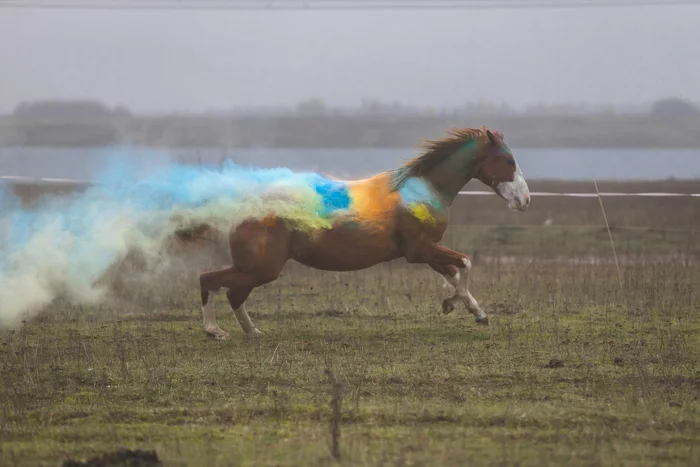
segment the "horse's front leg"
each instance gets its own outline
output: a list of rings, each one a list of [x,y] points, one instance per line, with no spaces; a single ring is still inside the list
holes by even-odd
[[[460,275],[460,269],[453,265],[447,265],[436,263],[428,263],[431,268],[442,275],[447,283],[454,288],[454,295],[443,300],[442,305],[443,313],[448,314],[454,310],[456,302],[462,301],[466,307],[475,317],[476,323],[486,325],[490,322],[488,316],[479,305],[468,289],[468,280],[470,271],[472,266],[471,261],[467,258],[463,258],[463,271]]]
[[[454,303],[460,299],[469,311],[474,315],[477,323],[485,325],[489,323],[488,315],[483,311],[468,289],[468,280],[472,265],[468,255],[429,241],[424,241],[408,245],[405,249],[404,253],[408,263],[425,263],[444,277],[448,284],[454,287],[455,294],[443,302],[443,312],[448,313],[454,310]],[[459,274],[462,268],[463,273]]]

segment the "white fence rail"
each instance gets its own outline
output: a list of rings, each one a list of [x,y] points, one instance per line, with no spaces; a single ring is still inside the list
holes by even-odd
[[[599,196],[603,196],[607,197],[614,196],[634,196],[657,197],[700,197],[700,193],[673,193],[653,192],[631,193],[613,192],[587,193],[571,193],[549,192],[531,192],[531,196],[535,196],[574,197],[595,198]],[[496,194],[491,191],[460,191],[459,195],[491,195]]]

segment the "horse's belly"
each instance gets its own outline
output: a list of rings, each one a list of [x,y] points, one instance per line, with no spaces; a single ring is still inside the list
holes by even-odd
[[[292,245],[292,255],[293,259],[307,266],[323,270],[340,271],[347,271],[364,269],[380,263],[392,260],[402,256],[394,236],[387,232],[366,233],[360,230],[355,231],[343,228],[335,228],[323,232],[314,237],[305,235],[295,236]]]

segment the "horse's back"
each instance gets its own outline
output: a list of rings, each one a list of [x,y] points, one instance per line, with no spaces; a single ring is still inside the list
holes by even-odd
[[[369,178],[345,182],[349,200],[347,208],[330,213],[329,217],[332,227],[313,232],[294,232],[291,237],[292,258],[301,263],[318,269],[343,271],[362,269],[400,257],[401,253],[396,236],[398,194],[391,191],[387,174],[380,174]]]

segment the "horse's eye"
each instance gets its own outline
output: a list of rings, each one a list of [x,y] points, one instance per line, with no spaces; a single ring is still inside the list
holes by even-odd
[[[507,164],[513,167],[515,167],[516,163],[514,159],[508,159],[507,162]]]

